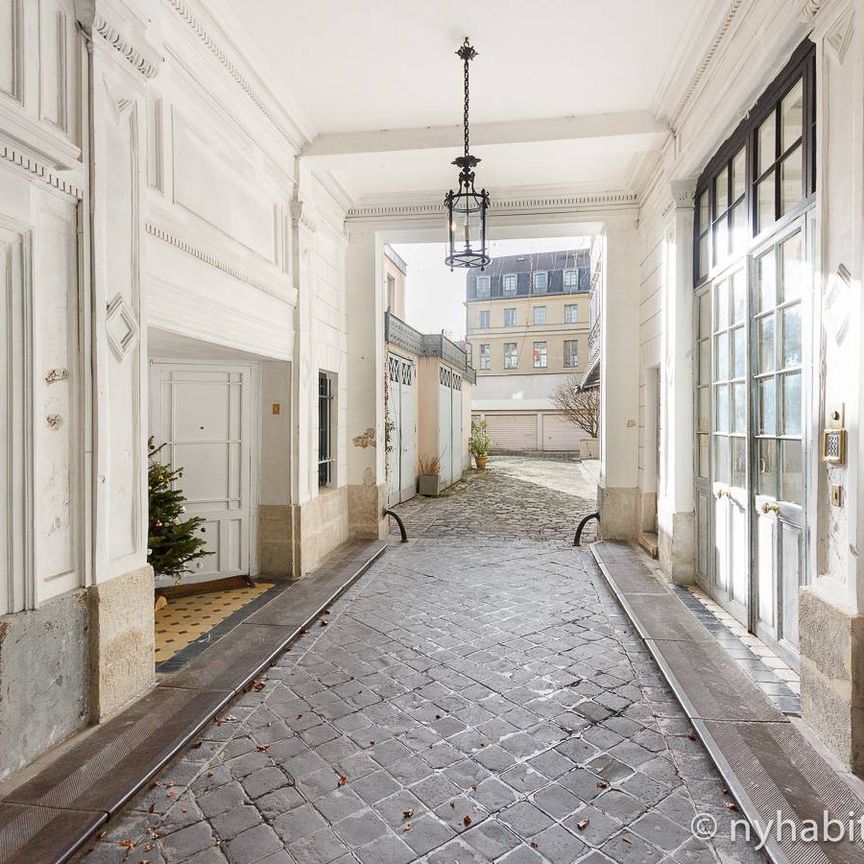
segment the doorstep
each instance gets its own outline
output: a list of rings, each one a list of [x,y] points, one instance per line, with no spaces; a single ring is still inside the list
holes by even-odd
[[[849,824],[849,812],[864,816],[864,803],[812,746],[789,719],[682,601],[673,586],[659,580],[651,571],[651,560],[628,544],[605,541],[593,544],[591,550],[606,580],[654,658],[746,818],[763,833],[779,811],[797,827],[794,832],[787,828],[779,840],[771,833],[763,850],[774,864],[864,864],[864,848],[845,842],[802,842],[795,840],[804,821],[817,820],[821,826],[824,812]]]
[[[63,864],[198,733],[227,704],[244,690],[260,671],[297,639],[301,632],[360,577],[387,547],[382,541],[355,540],[343,544],[327,556],[313,573],[292,583],[171,676],[160,676],[157,687],[106,723],[85,730],[0,787],[0,864]]]

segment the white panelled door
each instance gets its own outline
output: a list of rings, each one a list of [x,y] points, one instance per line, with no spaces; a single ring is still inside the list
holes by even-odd
[[[183,580],[188,584],[250,573],[252,492],[252,367],[248,365],[192,364],[153,362],[151,368],[150,427],[157,446],[164,444],[160,457],[175,468],[183,467],[179,485],[187,499],[187,515],[202,516],[206,521],[202,528],[207,550],[211,555],[194,563],[198,567]]]
[[[416,471],[417,453],[416,449],[417,429],[417,368],[414,362],[394,354],[388,354],[388,393],[387,412],[390,425],[387,455],[388,498],[390,505],[408,500],[416,494]]]
[[[451,483],[461,479],[463,471],[462,458],[462,442],[463,428],[462,405],[462,377],[453,371],[451,378],[451,476]]]

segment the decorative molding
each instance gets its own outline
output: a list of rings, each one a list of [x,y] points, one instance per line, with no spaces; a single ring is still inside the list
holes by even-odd
[[[105,325],[109,345],[116,359],[122,363],[137,345],[139,336],[139,328],[133,310],[119,292],[110,303],[107,309]]]
[[[102,16],[97,13],[93,23],[93,32],[98,34],[112,47],[116,50],[141,74],[148,80],[152,79],[157,74],[159,66],[164,59],[160,57],[157,61],[147,57]]]
[[[668,195],[661,197],[656,207],[657,212],[664,218],[673,210],[688,211],[692,212],[695,204],[696,178],[685,178],[670,181],[668,185]]]
[[[681,99],[669,119],[669,125],[673,130],[677,130],[679,121],[687,108],[692,98],[702,82],[712,61],[717,53],[741,8],[746,0],[731,0],[730,5],[699,64],[687,85]],[[820,0],[805,0],[811,4],[822,1]]]
[[[810,23],[815,17],[825,3],[825,0],[802,0],[800,7],[799,17],[802,23]]]
[[[853,37],[855,24],[854,17],[854,9],[850,6],[825,35],[825,42],[833,51],[838,62],[842,65]]]
[[[271,108],[227,53],[216,41],[190,9],[184,0],[165,0],[173,10],[187,25],[233,79],[257,108],[269,121],[285,140],[298,150],[306,143],[305,136],[297,129],[290,129],[282,121],[275,110]]]
[[[849,329],[850,299],[852,281],[850,272],[846,266],[841,263],[829,278],[823,301],[823,309],[825,329],[837,346],[842,346]]]
[[[63,193],[80,200],[83,196],[82,190],[75,184],[53,171],[51,167],[35,159],[30,155],[14,149],[8,145],[0,144],[0,157],[30,173],[36,178]]]
[[[317,222],[310,213],[310,208],[305,205],[304,201],[297,199],[293,199],[290,204],[290,208],[292,225],[296,228],[303,227],[313,232],[317,231],[319,226]]]
[[[511,212],[540,211],[567,211],[583,209],[600,209],[612,207],[634,207],[638,205],[638,194],[630,192],[599,192],[590,193],[530,198],[493,199],[490,209],[491,215],[501,215]],[[361,204],[351,208],[347,212],[347,219],[442,216],[445,211],[443,202],[427,202]]]
[[[239,268],[189,243],[168,230],[147,221],[145,228],[148,234],[213,267],[242,282],[251,286],[264,293],[281,300],[285,300],[284,293],[270,285],[253,277]]]

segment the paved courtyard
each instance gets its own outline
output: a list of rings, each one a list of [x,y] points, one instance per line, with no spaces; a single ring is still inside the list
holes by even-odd
[[[446,496],[403,504],[411,541],[394,545],[342,599],[203,734],[80,858],[88,864],[147,862],[306,864],[481,864],[555,864],[753,862],[763,859],[741,843],[697,841],[689,828],[697,811],[716,817],[723,837],[736,813],[721,780],[641,644],[612,599],[589,553],[570,547],[575,523],[594,503],[575,479],[570,493],[560,490],[570,466],[556,463],[557,489],[535,482],[550,466],[532,466],[527,463],[473,474]]]

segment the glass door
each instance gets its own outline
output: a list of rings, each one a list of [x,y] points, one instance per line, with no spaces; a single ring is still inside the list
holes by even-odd
[[[754,602],[756,634],[773,642],[791,659],[798,653],[798,592],[804,581],[804,464],[802,377],[802,296],[807,277],[803,220],[792,225],[792,229],[753,256],[752,327],[753,364],[752,395],[755,419],[752,438],[754,455],[753,548],[756,577]]]

